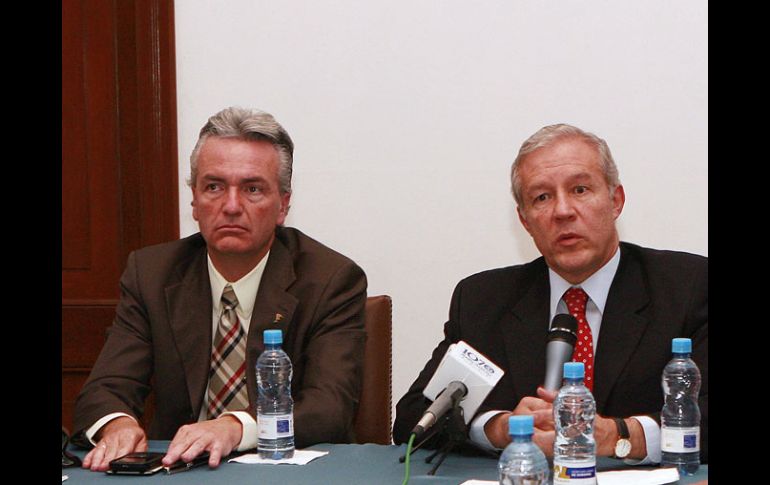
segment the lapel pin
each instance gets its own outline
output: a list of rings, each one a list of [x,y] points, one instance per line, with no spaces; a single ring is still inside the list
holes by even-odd
[[[273,324],[277,324],[278,323],[284,318],[282,314],[280,313],[276,313]]]

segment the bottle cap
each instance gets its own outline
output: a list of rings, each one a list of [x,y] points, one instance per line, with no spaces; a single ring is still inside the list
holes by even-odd
[[[532,435],[534,426],[534,417],[531,415],[516,415],[509,417],[509,435],[513,436]]]
[[[672,341],[672,353],[691,353],[692,344],[690,338],[673,338]]]
[[[565,362],[563,368],[563,374],[564,378],[577,379],[583,379],[585,375],[584,363],[580,362]]]
[[[263,336],[264,344],[282,344],[282,331],[278,329],[271,329],[269,330],[265,330]]]

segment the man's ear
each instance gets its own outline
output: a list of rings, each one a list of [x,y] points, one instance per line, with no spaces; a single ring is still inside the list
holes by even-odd
[[[613,203],[613,215],[616,220],[619,217],[624,207],[625,200],[625,196],[624,189],[622,185],[618,185],[614,190],[611,198]]]
[[[280,195],[280,203],[281,205],[279,211],[279,215],[276,222],[279,226],[283,225],[288,214],[290,206],[291,192],[288,192]]]
[[[531,236],[530,228],[525,216],[522,211],[519,205],[518,207],[517,205],[516,209],[519,219],[522,225],[525,229]]]
[[[192,208],[192,214],[193,218],[197,223],[198,219],[197,211],[196,198],[196,191],[195,186],[191,187],[192,193],[192,200],[190,204],[191,204]]]

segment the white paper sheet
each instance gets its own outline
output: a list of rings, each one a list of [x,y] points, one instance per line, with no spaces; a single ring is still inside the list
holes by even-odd
[[[328,454],[328,451],[295,450],[293,458],[277,460],[265,459],[260,458],[258,454],[246,454],[228,460],[228,462],[235,462],[249,464],[283,464],[304,465],[315,459]]]
[[[597,473],[597,481],[598,485],[655,485],[666,484],[678,481],[680,477],[677,468],[657,468],[659,469],[645,470],[641,469],[631,470],[606,471]]]

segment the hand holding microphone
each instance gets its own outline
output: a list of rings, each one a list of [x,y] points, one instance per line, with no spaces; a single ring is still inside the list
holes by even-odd
[[[577,338],[577,321],[571,314],[557,314],[554,318],[547,336],[545,384],[537,389],[537,396],[524,396],[512,411],[513,415],[529,414],[534,416],[536,433],[536,440],[543,450],[548,452],[548,446],[541,446],[553,441],[553,427],[552,404],[556,393],[562,385],[563,363],[568,362],[571,358]],[[508,433],[508,416],[512,413],[501,413],[488,421],[484,428],[488,439],[495,447],[504,448],[510,441]]]

